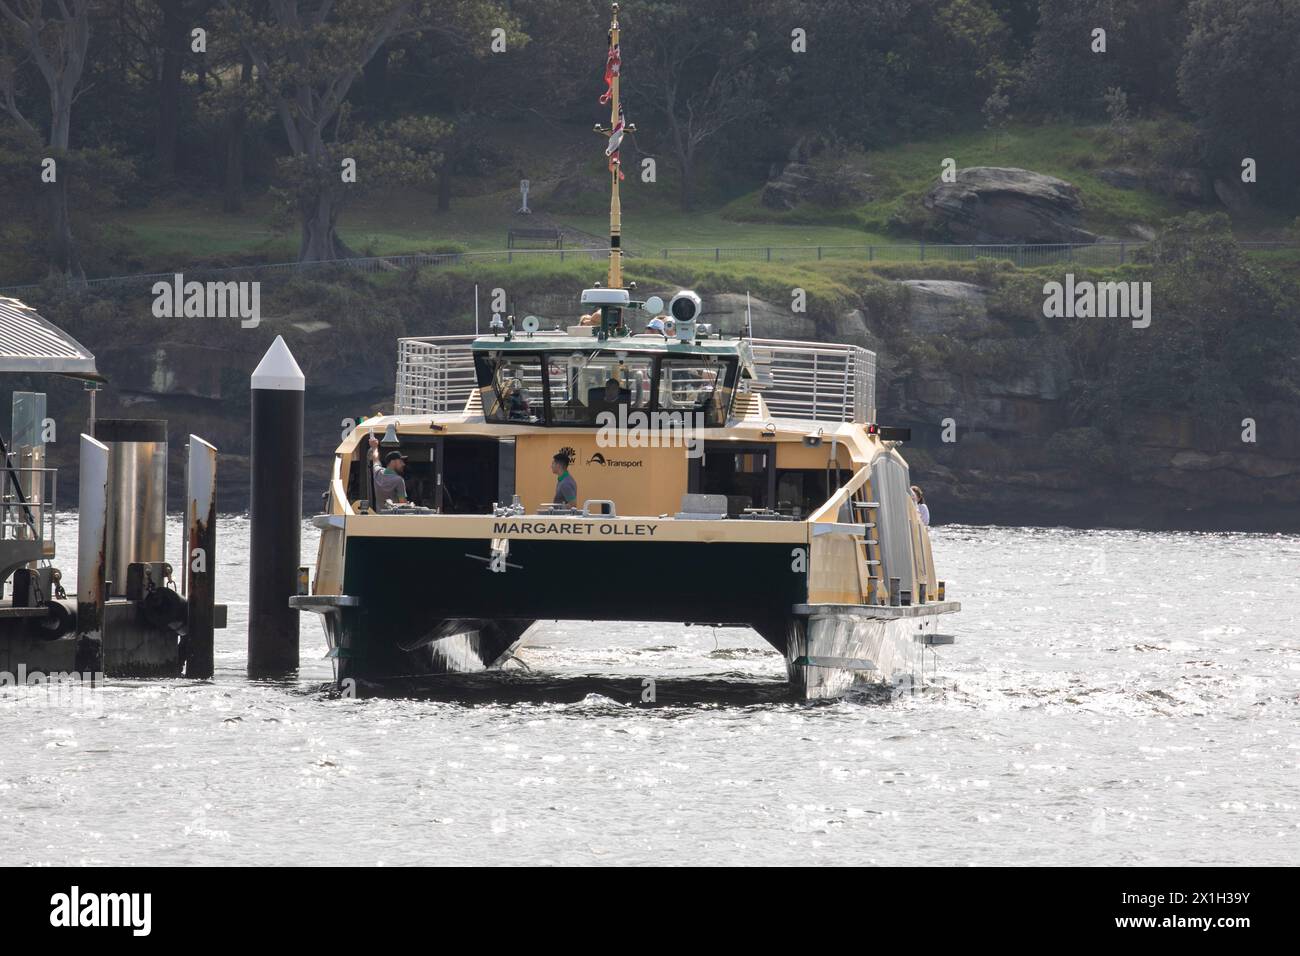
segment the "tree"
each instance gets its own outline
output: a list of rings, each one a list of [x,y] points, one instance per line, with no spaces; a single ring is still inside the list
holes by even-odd
[[[1130,118],[1127,93],[1121,87],[1110,87],[1104,92],[1103,99],[1106,105],[1106,111],[1110,121],[1111,129],[1119,139],[1122,148],[1127,152],[1130,129]]]
[[[290,176],[289,189],[301,226],[299,261],[323,261],[356,255],[339,237],[336,226],[343,197],[341,160],[351,158],[341,137],[348,94],[360,73],[390,39],[428,29],[454,35],[472,25],[511,27],[515,21],[491,0],[445,0],[435,4],[414,0],[269,0],[269,18],[257,19],[251,0],[223,0],[230,28],[237,32],[278,115],[292,156],[282,167]],[[486,46],[490,33],[484,29],[476,35]],[[419,152],[426,144],[413,142],[409,147]],[[371,175],[362,169],[357,177]]]
[[[1242,159],[1249,156],[1258,162],[1260,190],[1293,203],[1299,199],[1294,174],[1300,150],[1300,108],[1295,91],[1300,88],[1300,4],[1292,0],[1235,0],[1231,5],[1195,0],[1190,9],[1192,27],[1179,73],[1179,87],[1185,104],[1199,116],[1212,162],[1239,171]]]
[[[90,34],[90,0],[56,0],[53,4],[40,0],[0,0],[0,11],[16,39],[38,70],[47,88],[49,107],[49,131],[45,141],[55,162],[55,182],[45,184],[47,194],[49,259],[52,268],[69,276],[84,276],[72,236],[68,196],[69,164],[65,163],[70,149],[73,105],[77,97],[86,60]],[[17,99],[18,71],[15,62],[5,57],[6,62],[0,64],[0,91],[6,111],[17,124],[29,133],[38,134],[36,127],[21,110]]]
[[[696,167],[702,153],[724,130],[756,115],[763,105],[755,93],[755,75],[759,34],[748,26],[754,21],[730,6],[713,3],[679,4],[648,3],[629,6],[625,19],[631,25],[623,43],[630,81],[624,86],[629,115],[638,103],[649,107],[652,116],[663,125],[661,138],[669,144],[679,178],[679,204],[684,211],[693,207],[696,187]]]
[[[1170,222],[1143,255],[1151,264],[1152,300],[1158,307],[1152,323],[1160,322],[1160,336],[1141,338],[1143,347],[1121,352],[1116,365],[1121,402],[1144,407],[1213,407],[1245,401],[1295,400],[1300,394],[1300,375],[1296,374],[1297,344],[1300,340],[1300,323],[1288,300],[1295,290],[1286,290],[1275,273],[1245,254],[1233,236],[1227,215],[1190,215]]]
[[[994,132],[995,148],[1000,144],[1001,137],[1009,122],[1008,112],[1010,105],[1010,100],[1001,86],[986,99],[983,109],[986,128]]]
[[[1021,101],[1048,113],[1082,116],[1100,116],[1103,90],[1121,84],[1120,51],[1124,41],[1123,0],[1042,0],[1037,33],[1023,71]],[[1102,41],[1093,34],[1096,29],[1104,30],[1105,52],[1093,49]]]
[[[200,19],[213,7],[215,0],[152,0],[161,16],[158,32],[159,69],[157,87],[157,101],[158,115],[155,139],[154,172],[160,178],[169,178],[176,173],[176,155],[180,121],[181,96],[185,61],[191,50],[191,31]]]

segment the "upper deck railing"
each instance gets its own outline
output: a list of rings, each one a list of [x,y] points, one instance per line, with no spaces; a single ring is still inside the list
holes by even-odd
[[[875,390],[876,368],[875,353],[859,346],[786,340],[752,339],[752,350],[758,378],[753,389],[761,394],[770,413],[775,417],[831,422],[869,422],[875,419]]]
[[[474,363],[470,346],[476,336],[469,335],[400,338],[396,380],[395,414],[429,414],[461,411],[476,385]]]
[[[875,419],[875,354],[859,346],[769,339],[751,339],[751,347],[758,378],[752,388],[762,396],[773,417],[832,422],[868,422]],[[468,335],[401,338],[399,344],[394,411],[401,416],[462,411],[475,387],[476,381],[471,345],[475,337]]]

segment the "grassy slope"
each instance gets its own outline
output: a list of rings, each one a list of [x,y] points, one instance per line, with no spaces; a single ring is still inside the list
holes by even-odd
[[[1095,170],[1115,161],[1107,133],[1094,128],[1050,125],[1014,128],[998,137],[982,130],[875,151],[860,158],[871,175],[872,201],[833,210],[806,204],[793,212],[779,213],[761,207],[758,188],[727,203],[716,202],[686,214],[676,207],[670,169],[661,170],[660,183],[649,187],[630,175],[624,188],[625,246],[634,255],[657,256],[664,246],[818,246],[880,244],[909,241],[898,234],[897,218],[905,218],[935,179],[943,159],[952,156],[960,166],[985,165],[1019,166],[1066,179],[1079,187],[1086,210],[1085,226],[1101,234],[1128,235],[1132,223],[1154,224],[1195,208],[1148,192],[1119,190],[1101,181]],[[220,261],[288,261],[296,256],[296,228],[276,229],[270,199],[261,196],[236,215],[222,213],[214,199],[178,199],[114,213],[109,223],[132,250],[130,270],[165,270],[185,264]],[[508,228],[526,221],[512,212],[518,204],[518,190],[503,185],[514,178],[499,171],[490,178],[463,184],[479,194],[455,197],[451,212],[439,213],[431,193],[411,190],[371,193],[342,213],[340,230],[346,241],[365,254],[384,254],[455,249],[492,250],[504,248]],[[606,201],[596,169],[591,191],[563,208],[547,203],[549,185],[557,176],[574,171],[573,151],[553,145],[536,163],[532,204],[542,216],[600,237],[607,229]],[[1239,225],[1245,233],[1285,225],[1285,219],[1264,212]],[[1133,137],[1151,136],[1149,124],[1136,124]],[[525,138],[529,152],[539,145],[547,140]]]
[[[1064,125],[1050,125],[1034,127],[1014,127],[997,136],[987,131],[966,132],[931,141],[912,143],[866,154],[866,168],[873,177],[873,200],[846,210],[795,210],[788,213],[773,213],[759,204],[757,191],[731,203],[725,211],[730,217],[790,222],[817,216],[851,217],[864,230],[885,232],[896,215],[901,215],[935,183],[944,159],[953,158],[959,168],[982,166],[1020,167],[1064,179],[1078,187],[1085,209],[1085,227],[1101,234],[1124,235],[1132,223],[1152,224],[1187,212],[1191,207],[1149,192],[1120,190],[1103,182],[1092,168],[1105,166],[1103,134],[1095,128]],[[1139,124],[1132,135],[1143,136],[1145,124]]]

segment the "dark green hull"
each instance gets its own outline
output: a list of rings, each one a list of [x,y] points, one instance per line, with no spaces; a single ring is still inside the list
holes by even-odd
[[[517,645],[530,625],[537,620],[650,621],[744,625],[754,627],[782,653],[786,650],[787,624],[793,606],[807,601],[807,577],[788,543],[727,543],[511,539],[508,552],[494,562],[490,542],[483,539],[350,537],[347,544],[344,593],[357,601],[325,621],[339,661],[338,678],[377,681],[398,677],[479,670],[501,662]]]

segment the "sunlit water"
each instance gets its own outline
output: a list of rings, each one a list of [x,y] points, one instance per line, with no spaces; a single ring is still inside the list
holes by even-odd
[[[55,701],[38,691],[0,690],[0,843],[10,864],[806,863],[1294,864],[1300,849],[1300,537],[946,527],[935,530],[934,558],[963,612],[948,625],[960,641],[940,653],[931,687],[911,696],[800,705],[781,696],[782,660],[750,631],[640,624],[550,624],[535,634],[506,674],[458,682],[418,699],[343,699],[327,690],[331,671],[315,616],[303,617],[299,681],[264,685],[244,679],[248,521],[234,516],[221,522],[218,599],[230,605],[230,627],[218,633],[216,681],[114,681],[90,697]],[[60,526],[64,568],[74,571],[75,520]],[[640,700],[646,678],[656,681],[656,704]],[[307,526],[303,556],[314,556],[315,531]],[[673,586],[641,577],[627,587]]]

